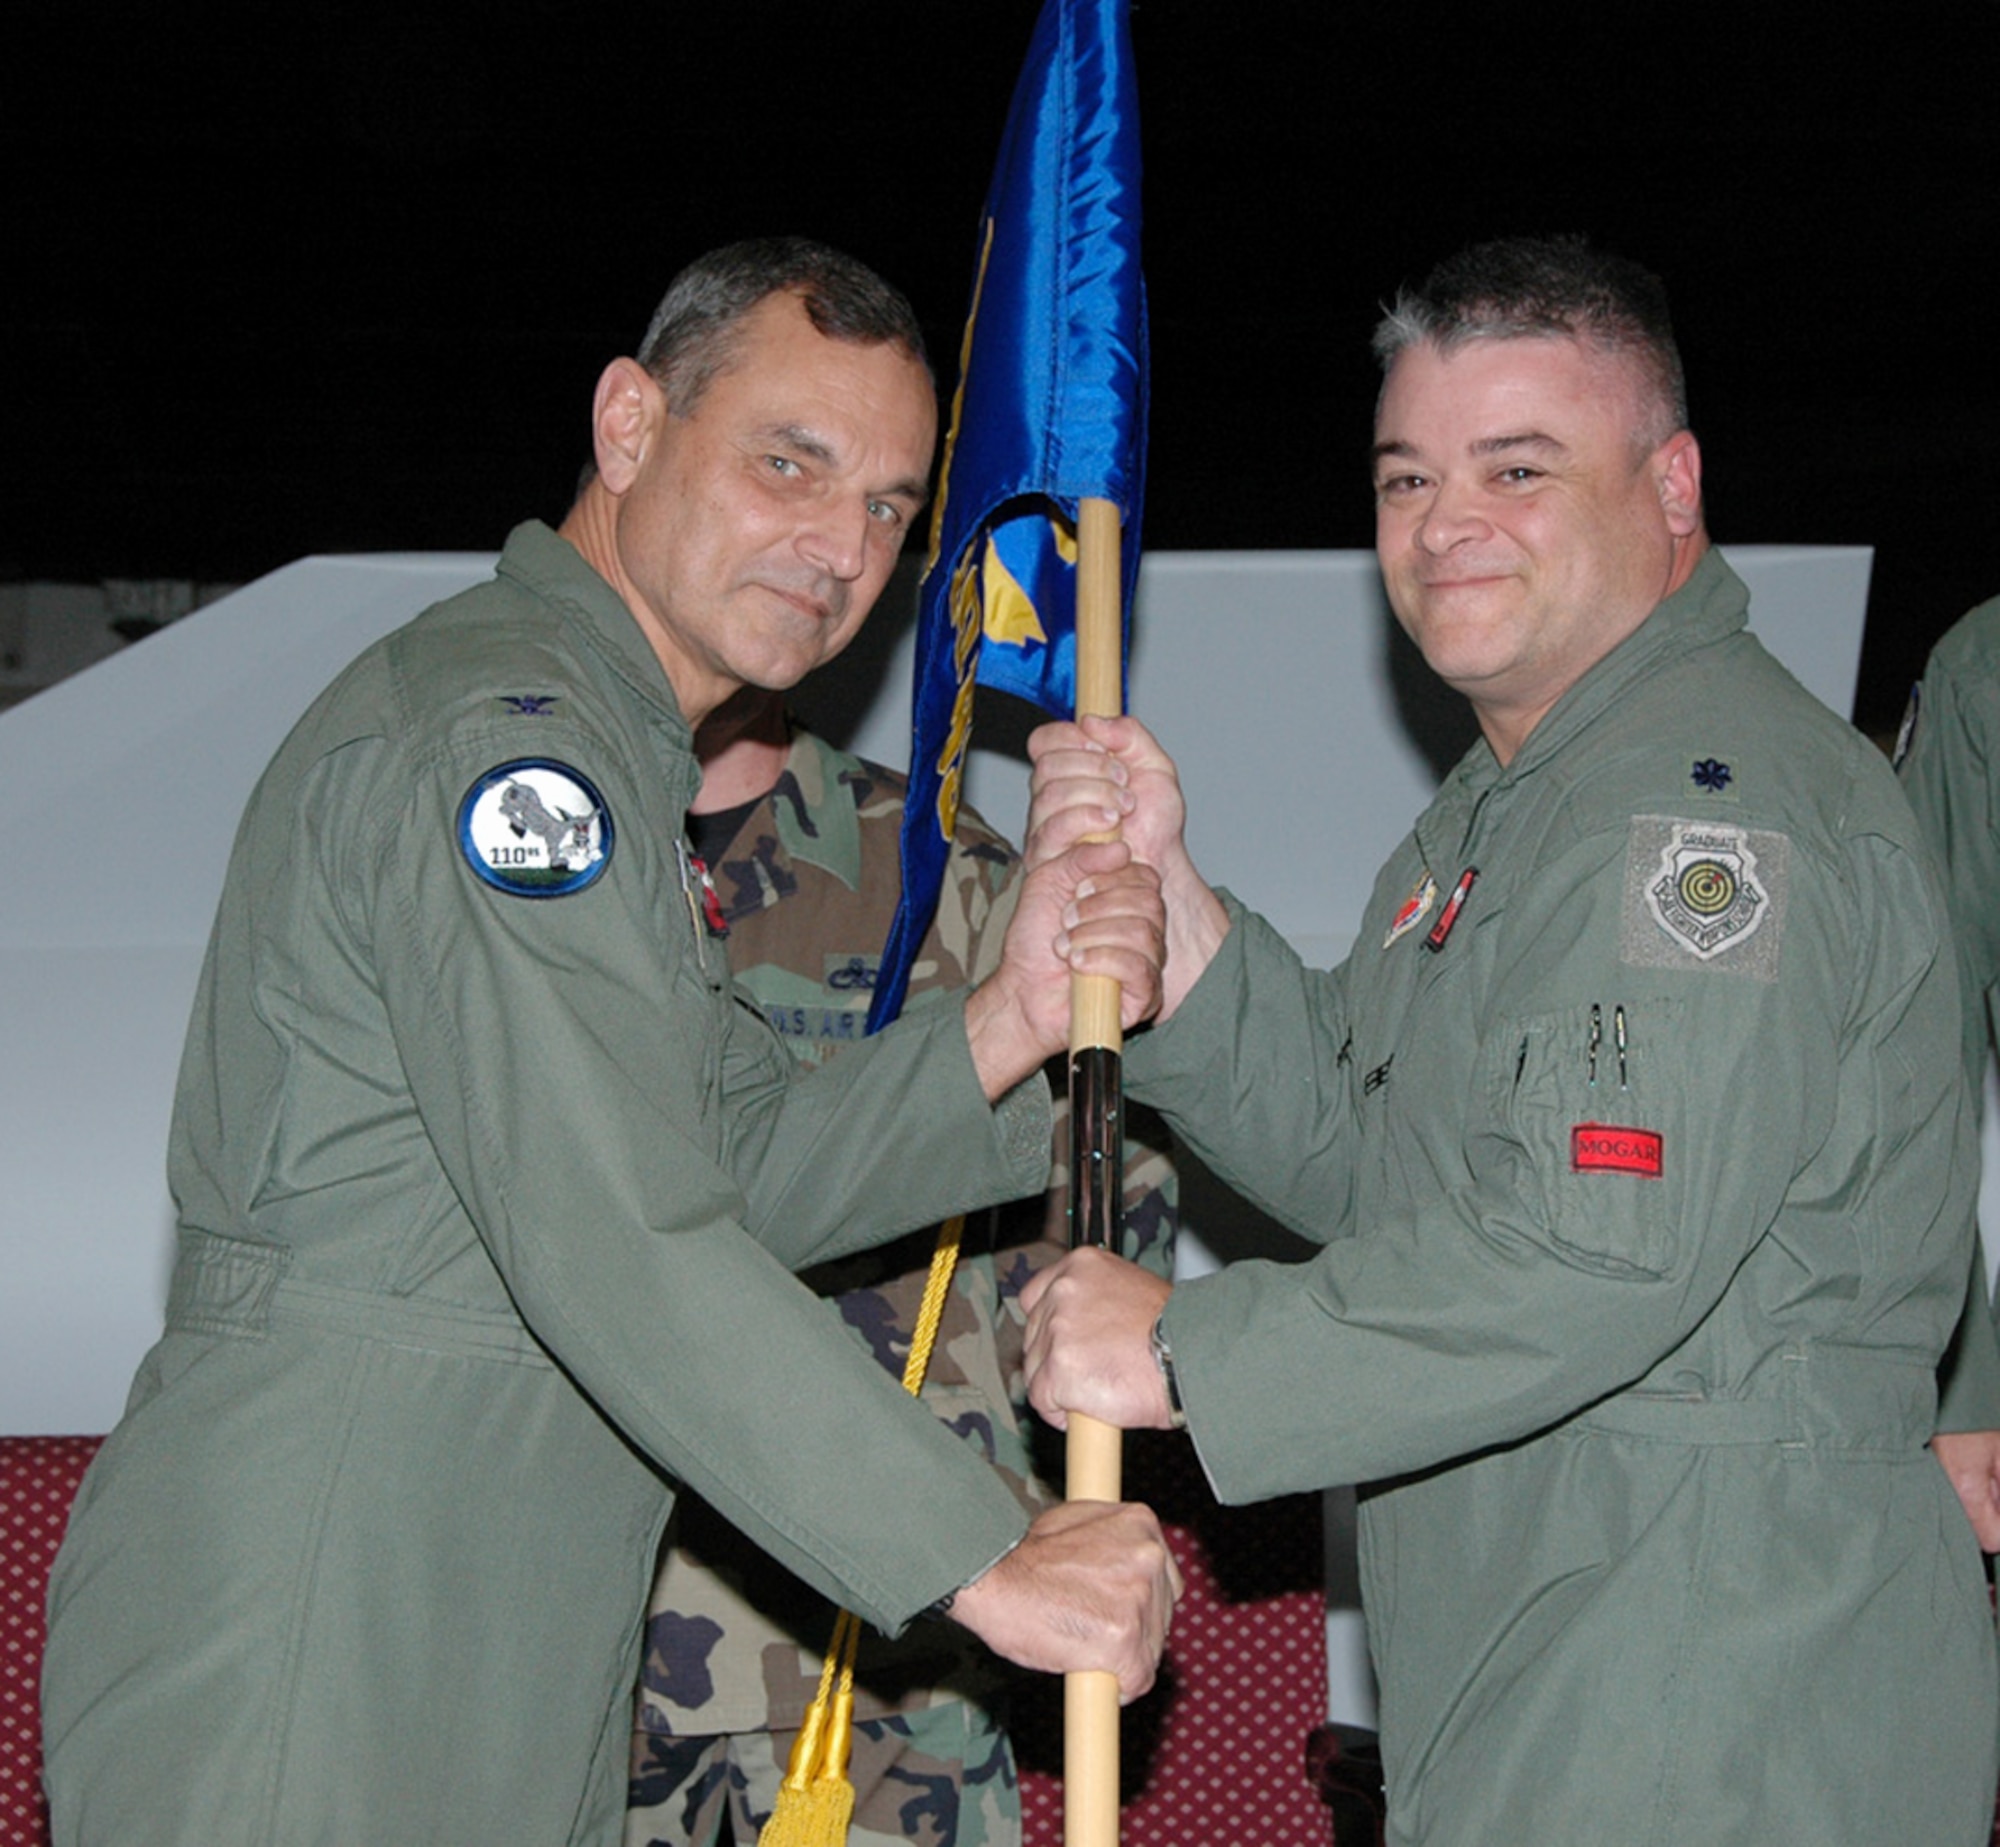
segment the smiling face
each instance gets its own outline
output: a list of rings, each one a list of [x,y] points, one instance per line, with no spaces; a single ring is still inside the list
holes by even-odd
[[[1627,357],[1557,337],[1472,339],[1447,354],[1426,343],[1404,349],[1391,367],[1378,408],[1375,455],[1378,554],[1392,608],[1435,672],[1469,698],[1489,743],[1504,764],[1561,695],[1685,581],[1702,551],[1699,451],[1685,429],[1647,446],[1657,422],[1639,367]]]
[[[741,686],[787,689],[850,642],[885,584],[922,502],[935,435],[935,398],[924,366],[899,346],[832,340],[815,330],[796,296],[778,293],[757,304],[741,319],[728,365],[709,382],[686,417],[671,413],[656,382],[632,360],[615,361],[599,383],[596,413],[598,474],[563,529],[622,596],[658,654],[691,726]]]

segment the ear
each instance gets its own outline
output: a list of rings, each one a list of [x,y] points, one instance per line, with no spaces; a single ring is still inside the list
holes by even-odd
[[[1701,459],[1698,443],[1692,433],[1682,429],[1657,450],[1651,460],[1662,507],[1670,531],[1676,538],[1685,538],[1699,530],[1702,522],[1701,487]]]
[[[654,441],[657,424],[664,411],[664,400],[656,382],[635,360],[621,357],[606,367],[597,384],[592,411],[594,455],[599,479],[612,495],[621,495],[629,488]]]

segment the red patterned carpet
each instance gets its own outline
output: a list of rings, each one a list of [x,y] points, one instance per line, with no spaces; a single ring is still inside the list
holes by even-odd
[[[1148,1502],[1162,1517],[1186,1584],[1158,1687],[1125,1712],[1121,1744],[1121,1847],[1328,1847],[1330,1816],[1305,1777],[1306,1737],[1325,1717],[1324,1562],[1320,1497],[1303,1495],[1240,1510],[1216,1506],[1185,1439],[1147,1433],[1128,1439],[1125,1495]],[[1047,1699],[1016,1715],[1015,1739],[1022,1764],[1025,1847],[1061,1847],[1061,1689],[1051,1684]]]
[[[45,1592],[49,1567],[65,1529],[71,1501],[101,1437],[26,1438],[0,1437],[0,1842],[35,1847],[47,1841],[47,1816],[40,1792],[39,1672],[45,1639]]]

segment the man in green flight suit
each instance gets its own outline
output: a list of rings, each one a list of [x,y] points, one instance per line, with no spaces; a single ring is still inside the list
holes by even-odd
[[[1958,954],[1967,1077],[1975,1099],[1982,1094],[2000,1012],[2000,598],[1968,611],[1937,644],[1911,700],[1897,745],[1897,765],[1905,790],[1940,864]],[[2000,1443],[1989,1431],[1942,1428],[1934,1444],[1989,1552],[2000,1551]],[[1996,1365],[1983,1257],[1976,1236],[1967,1317],[1954,1344],[1954,1364],[1966,1375]]]
[[[734,974],[797,1057],[816,1066],[861,1042],[877,966],[901,887],[899,840],[906,779],[789,723],[782,697],[753,687],[720,707],[694,740],[704,782],[687,821],[691,843],[714,879]],[[691,1496],[683,1496],[652,1598],[634,1748],[626,1847],[710,1847],[728,1815],[736,1841],[755,1840],[770,1815],[797,1729],[816,1688],[833,1609]],[[1002,1847],[1021,1839],[1020,1800],[1004,1723],[1014,1673],[952,1626],[927,1624],[898,1639],[863,1638],[855,1687],[851,1847],[914,1841]],[[1030,1509],[1060,1496],[1037,1482],[1036,1424],[1020,1400],[1021,1289],[1032,1270],[1060,1256],[1066,1187],[1058,1179],[1047,1195],[969,1218],[923,1390],[924,1406],[1001,1472]],[[911,973],[910,1006],[977,984],[991,973],[1021,886],[1019,856],[975,812],[961,808],[937,913]],[[895,1244],[820,1268],[807,1277],[884,1368],[901,1377],[937,1237],[929,1227]],[[1173,1172],[1162,1154],[1134,1139],[1127,1122],[1124,1253],[1165,1275],[1172,1260]]]
[[[438,606],[361,656],[312,707],[265,772],[240,828],[188,1034],[169,1153],[181,1235],[165,1328],[81,1493],[52,1581],[43,1729],[57,1843],[618,1842],[644,1599],[676,1481],[684,1480],[786,1565],[885,1630],[943,1611],[1024,1665],[1111,1669],[1129,1697],[1151,1681],[1175,1587],[1163,1540],[1145,1509],[1069,1506],[1030,1520],[993,1471],[898,1390],[786,1271],[1046,1183],[1050,1110],[1038,1067],[1065,1039],[1067,968],[1082,961],[1124,978],[1134,1015],[1156,995],[1157,881],[1108,847],[1029,876],[996,975],[964,1002],[934,1006],[810,1077],[734,990],[681,837],[697,778],[690,731],[743,685],[785,688],[847,643],[874,602],[926,493],[936,399],[909,304],[867,269],[823,247],[783,238],[717,251],[676,279],[639,354],[605,368],[592,407],[594,466],[561,528],[518,527],[491,582]]]
[[[1174,1291],[1102,1254],[1074,1253],[1030,1284],[1031,1400],[1133,1426],[1185,1424],[1219,1496],[1236,1503],[1335,1481],[1363,1482],[1363,1589],[1379,1683],[1392,1841],[1437,1846],[1916,1841],[1970,1847],[1989,1833],[1995,1769],[1995,1650],[1975,1534],[1927,1444],[1938,1423],[1935,1369],[1963,1304],[1976,1151],[1958,1047],[1958,989],[1941,897],[1916,823],[1879,752],[1804,693],[1745,631],[1747,592],[1705,537],[1699,461],[1661,286],[1638,267],[1559,238],[1478,246],[1443,265],[1382,322],[1375,460],[1379,558],[1393,609],[1437,675],[1469,698],[1482,735],[1380,875],[1349,961],[1332,975],[1305,970],[1265,922],[1202,883],[1182,844],[1180,794],[1165,754],[1131,721],[1040,733],[1030,864],[1113,814],[1163,876],[1170,912],[1164,1023],[1130,1043],[1126,1078],[1221,1175],[1325,1246],[1307,1265],[1242,1264]]]

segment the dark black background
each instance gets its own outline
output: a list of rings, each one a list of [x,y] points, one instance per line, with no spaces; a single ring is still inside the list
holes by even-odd
[[[588,392],[605,358],[630,349],[668,275],[692,253],[741,234],[798,229],[855,250],[908,289],[949,372],[965,305],[976,215],[1035,0],[388,7],[376,0],[285,9],[87,3],[20,25],[0,80],[0,163],[12,260],[0,299],[0,576],[246,578],[313,550],[494,548],[517,517],[561,515],[582,456]],[[1364,458],[1375,382],[1365,345],[1380,300],[1461,242],[1506,231],[1580,229],[1660,270],[1673,291],[1719,539],[1874,543],[1877,555],[1860,719],[1886,726],[1934,634],[2000,583],[1994,316],[2000,12],[1993,3],[1885,8],[1356,7],[1285,0],[1134,0],[1145,131],[1155,374],[1148,542],[1155,548],[1366,546],[1372,533]]]

